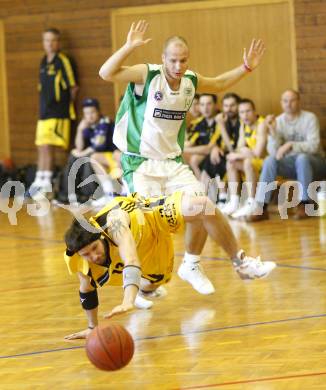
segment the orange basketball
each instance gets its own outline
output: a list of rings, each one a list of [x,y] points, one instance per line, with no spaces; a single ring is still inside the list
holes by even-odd
[[[129,363],[134,353],[134,343],[132,338],[128,331],[123,326],[116,324],[111,324],[109,325],[100,325],[93,329],[86,341],[86,352],[89,359],[96,367],[103,370],[112,371],[120,369]]]

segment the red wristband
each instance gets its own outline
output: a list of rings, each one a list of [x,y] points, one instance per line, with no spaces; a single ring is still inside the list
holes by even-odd
[[[248,72],[252,72],[252,68],[250,68],[244,61],[243,65],[246,71]]]

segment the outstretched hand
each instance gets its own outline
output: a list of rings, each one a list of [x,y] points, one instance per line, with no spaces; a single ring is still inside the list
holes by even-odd
[[[265,51],[266,50],[264,42],[260,39],[259,40],[253,39],[250,46],[248,54],[246,48],[244,48],[244,52],[243,56],[244,64],[252,70],[256,68],[259,64],[261,61]]]
[[[132,304],[122,304],[113,308],[112,311],[107,314],[104,315],[104,318],[110,318],[116,315],[123,314],[127,312],[131,311],[136,307]]]
[[[128,34],[126,43],[133,48],[144,45],[151,41],[150,37],[149,39],[144,39],[144,36],[148,27],[148,23],[144,20],[141,20],[137,22],[137,24],[133,22],[130,29]]]

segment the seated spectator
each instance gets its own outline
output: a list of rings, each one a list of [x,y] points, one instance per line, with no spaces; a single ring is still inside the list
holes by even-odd
[[[289,89],[282,94],[281,101],[283,113],[276,118],[270,114],[266,119],[269,134],[268,141],[268,150],[269,156],[265,159],[257,188],[256,197],[257,206],[250,216],[246,216],[246,221],[251,222],[264,220],[269,218],[268,211],[268,205],[271,199],[271,191],[265,193],[265,185],[262,183],[270,183],[275,181],[278,175],[290,179],[296,179],[301,185],[303,190],[301,200],[294,219],[301,219],[307,217],[305,205],[312,202],[307,191],[309,184],[314,180],[320,180],[325,178],[326,167],[326,163],[320,140],[320,130],[318,118],[311,112],[302,110],[300,104],[300,95],[296,90]],[[263,213],[258,211],[263,208]]]
[[[91,157],[90,161],[91,167],[84,164],[77,173],[77,177],[74,178],[76,187],[85,178],[89,176],[93,171],[97,174],[105,196],[111,196],[114,191],[113,180],[121,177],[120,161],[120,153],[114,145],[112,140],[114,127],[115,124],[101,114],[99,103],[97,99],[88,98],[83,101],[83,118],[78,126],[75,141],[75,149],[72,150],[66,167],[64,173],[64,183],[61,189],[59,200],[64,201],[63,197],[68,195],[68,176],[72,165],[78,158],[85,157]]]
[[[209,153],[218,140],[221,141],[221,137],[217,130],[217,125],[215,120],[217,99],[217,95],[207,94],[202,94],[199,99],[199,104],[201,116],[193,122],[193,128],[191,138],[185,142],[184,155],[185,160],[191,167],[197,179],[200,179],[201,173],[201,163]]]
[[[228,178],[230,199],[221,210],[225,215],[232,215],[233,218],[240,218],[248,214],[254,209],[255,205],[254,198],[259,174],[263,164],[263,159],[266,154],[267,133],[264,118],[257,114],[254,103],[248,99],[243,99],[239,105],[239,115],[241,123],[240,132],[237,148],[234,152],[229,153],[227,157],[227,174]],[[245,175],[245,180],[247,184],[248,197],[245,205],[239,208],[240,199],[239,192],[239,183],[243,174]]]
[[[217,144],[213,147],[208,156],[207,155],[201,165],[203,169],[201,179],[206,184],[208,184],[209,180],[215,178],[220,181],[224,178],[226,171],[226,158],[227,153],[234,151],[238,142],[240,125],[238,110],[238,105],[241,99],[236,93],[226,93],[222,100],[222,113],[218,114],[215,119],[218,125],[218,131],[222,137],[222,147]],[[218,199],[219,203],[219,208],[223,206],[226,200],[226,189],[224,187],[219,189]]]

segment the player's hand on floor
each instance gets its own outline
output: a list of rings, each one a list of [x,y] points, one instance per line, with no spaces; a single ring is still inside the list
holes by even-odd
[[[91,333],[92,329],[88,328],[84,330],[79,332],[68,335],[63,338],[66,340],[85,339],[86,339],[89,334]]]
[[[123,314],[127,312],[131,311],[136,308],[135,307],[134,304],[122,304],[113,308],[112,311],[107,314],[104,315],[104,318],[110,318],[116,315]]]

